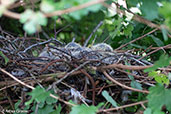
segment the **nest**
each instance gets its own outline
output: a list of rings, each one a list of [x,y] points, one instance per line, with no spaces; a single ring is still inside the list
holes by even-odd
[[[45,41],[39,41],[28,39],[16,38],[12,36],[1,36],[0,39],[1,46],[0,49],[9,59],[8,65],[5,65],[4,57],[0,56],[0,66],[15,77],[27,84],[33,86],[40,85],[43,87],[49,87],[45,90],[53,90],[60,98],[67,101],[72,100],[77,103],[93,104],[96,105],[101,102],[105,101],[101,94],[102,90],[107,90],[116,101],[122,104],[130,102],[128,97],[133,91],[145,93],[149,93],[145,89],[152,85],[154,82],[150,80],[147,76],[142,70],[149,67],[153,64],[145,60],[140,60],[141,57],[128,52],[119,53],[114,51],[110,46],[104,43],[96,44],[89,48],[88,47],[84,47],[74,42],[71,42],[67,44],[62,43],[56,39],[52,39]],[[14,94],[10,95],[13,101],[20,98],[22,92],[27,92],[31,91],[29,88],[21,86],[19,83],[9,77],[5,73],[0,72],[1,76],[0,81],[1,91],[6,89]],[[130,84],[133,80],[137,82],[142,85],[142,90],[130,87]],[[36,52],[38,56],[34,56]],[[21,107],[25,106],[21,103]],[[28,100],[27,98],[23,103]]]

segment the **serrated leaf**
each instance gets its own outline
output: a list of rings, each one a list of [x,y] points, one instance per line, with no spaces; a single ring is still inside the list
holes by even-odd
[[[144,72],[149,72],[155,70],[160,67],[164,67],[169,65],[171,60],[171,57],[168,57],[168,55],[161,55],[158,61],[155,62],[153,66],[144,70]]]
[[[48,92],[44,89],[39,87],[38,85],[34,90],[31,91],[33,92],[27,93],[32,96],[32,98],[24,104],[28,105],[34,101],[32,100],[34,100],[39,103],[40,102],[45,102],[46,98],[49,96],[50,92]]]
[[[118,107],[116,101],[109,95],[107,91],[104,90],[102,93],[103,97],[109,102],[113,105],[111,106]]]
[[[49,95],[46,100],[46,103],[50,105],[53,103],[56,103],[57,101],[58,100],[51,97]]]
[[[149,76],[154,78],[156,82],[160,83],[161,84],[167,84],[168,86],[169,82],[169,79],[166,75],[159,73],[156,71],[151,71],[150,73],[149,71]]]
[[[93,106],[91,106],[87,107],[86,105],[82,104],[81,105],[73,106],[71,111],[70,114],[96,114],[96,111],[99,109],[97,107]]]
[[[45,104],[44,102],[40,102],[38,106],[39,108],[43,108]]]
[[[147,97],[147,98],[149,102],[148,101],[148,106],[154,111],[157,109],[161,110],[164,105],[165,105],[168,111],[171,111],[171,100],[170,98],[171,94],[171,90],[169,89],[165,89],[163,85],[157,85],[154,87],[150,87],[149,92],[150,90],[150,92]]]
[[[51,114],[61,114],[61,112],[62,108],[60,104],[59,104],[56,110],[50,113]]]
[[[130,23],[124,30],[124,34],[127,36],[132,37],[132,32],[134,28]]]
[[[54,111],[53,106],[54,105],[46,105],[42,108],[39,108],[37,114],[48,114]]]

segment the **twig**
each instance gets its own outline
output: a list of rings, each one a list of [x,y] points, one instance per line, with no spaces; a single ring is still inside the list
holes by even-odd
[[[28,47],[23,51],[21,52],[25,53],[32,48],[40,45],[46,44],[52,41],[56,41],[57,42],[61,45],[63,44],[59,41],[53,38],[46,41],[42,42],[39,42]]]
[[[110,69],[114,68],[118,68],[130,70],[143,70],[147,68],[151,67],[154,65],[142,66],[132,66],[120,64],[112,64],[110,65],[104,66],[96,67],[97,70]]]
[[[171,44],[168,44],[168,45],[161,47],[158,48],[150,52],[144,56],[138,59],[139,60],[143,59],[143,58],[152,54],[162,49],[170,47],[169,48],[171,47]]]
[[[141,39],[154,32],[159,29],[157,29],[157,28],[145,34],[144,35],[137,38],[123,45],[122,45],[116,49],[114,50],[116,51],[134,42]]]
[[[81,9],[86,8],[93,5],[101,3],[107,0],[94,0],[80,5],[78,6],[72,7],[67,9],[55,11],[51,13],[45,14],[46,17],[50,17],[57,16],[68,13],[76,11]],[[3,12],[3,16],[4,15],[8,17],[16,19],[20,19],[21,18],[21,14],[9,11],[10,10],[5,10],[7,11]]]
[[[103,21],[100,21],[98,25],[95,27],[93,31],[89,36],[85,42],[83,47],[86,47],[89,41],[92,36],[103,23]]]
[[[21,81],[14,76],[12,75],[8,72],[1,68],[0,67],[0,71],[6,74],[12,78],[19,83],[31,89],[35,89],[35,88]]]
[[[122,87],[130,90],[133,91],[145,93],[149,93],[149,91],[145,90],[141,90],[130,87],[127,86],[122,84],[114,79],[105,71],[103,71],[103,73],[109,80]]]
[[[93,92],[92,97],[92,102],[93,100],[92,105],[96,104],[95,103],[95,93],[96,85],[93,79],[86,71],[82,69],[83,70],[80,70],[83,74],[89,78],[92,84],[93,91],[91,92]]]
[[[137,74],[130,73],[120,69],[116,68],[115,69],[128,75],[131,75],[138,79],[144,78],[142,79],[147,79],[147,77],[141,76],[135,75]]]
[[[0,71],[6,74],[12,78],[19,83],[33,90],[35,89],[35,88],[25,83],[18,79],[14,76],[8,72],[1,68],[0,67]],[[62,99],[52,94],[50,94],[50,96],[66,104],[71,106],[75,106],[75,105],[69,102],[65,101]]]
[[[69,72],[62,78],[61,79],[56,81],[56,82],[53,83],[53,85],[55,85],[59,83],[65,79],[71,74],[76,71],[80,69],[84,66],[90,62],[88,61],[85,62],[76,68]]]
[[[149,102],[146,100],[144,101],[142,101],[130,104],[121,106],[119,107],[107,109],[101,110],[98,111],[98,113],[106,112],[113,111],[125,108],[130,107],[137,105],[139,105]]]

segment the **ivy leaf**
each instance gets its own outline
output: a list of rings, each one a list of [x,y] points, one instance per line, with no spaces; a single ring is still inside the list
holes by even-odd
[[[3,57],[5,61],[5,66],[9,61],[9,59],[4,55],[2,51],[0,51],[0,56],[2,56]]]
[[[171,100],[170,98],[171,94],[171,90],[169,89],[165,89],[163,85],[156,85],[155,87],[151,87],[149,90],[150,92],[147,97],[147,98],[149,102],[148,101],[148,106],[154,111],[157,109],[161,110],[163,108],[161,107],[165,105],[168,111],[171,111]]]
[[[28,105],[34,101],[32,100],[36,100],[36,102],[44,102],[46,99],[50,94],[50,92],[48,92],[44,89],[39,87],[38,85],[33,91],[28,94],[32,96],[32,97],[28,102],[27,100],[26,105]]]
[[[102,93],[103,97],[109,102],[113,105],[111,106],[118,107],[116,101],[109,95],[107,91],[104,90]]]
[[[140,8],[146,19],[150,20],[154,20],[154,19],[158,18],[158,8],[157,1],[155,0],[142,0],[143,2],[141,7]]]
[[[169,65],[171,60],[171,57],[168,57],[168,55],[161,55],[158,61],[155,62],[153,66],[144,70],[144,72],[149,72],[155,70],[160,67],[164,67]]]
[[[91,106],[87,107],[86,105],[82,104],[81,105],[73,106],[72,108],[72,112],[71,110],[70,114],[96,114],[96,111],[99,109],[97,107],[93,106]]]

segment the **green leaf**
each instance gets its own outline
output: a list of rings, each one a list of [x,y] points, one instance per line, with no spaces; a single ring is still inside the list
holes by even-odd
[[[142,6],[140,8],[142,12],[146,19],[150,20],[154,20],[154,19],[158,18],[158,8],[157,1],[155,0],[142,0]]]
[[[40,102],[38,106],[39,108],[43,108],[45,106],[45,102]]]
[[[168,39],[167,33],[168,34],[166,29],[162,28],[162,34],[165,41],[169,40]]]
[[[28,94],[32,96],[32,98],[24,104],[28,105],[34,101],[32,100],[37,100],[35,101],[39,103],[40,102],[45,102],[46,98],[50,95],[50,92],[48,92],[44,89],[39,87],[38,85],[33,91]]]
[[[5,66],[9,61],[9,59],[4,55],[2,51],[0,51],[0,56],[2,56],[3,57],[5,61]]]
[[[96,111],[99,109],[97,107],[93,106],[91,106],[87,107],[86,105],[82,104],[81,105],[73,106],[72,108],[72,112],[71,110],[70,114],[96,114]]]
[[[161,55],[158,61],[155,62],[153,66],[144,70],[144,72],[149,72],[155,70],[160,67],[164,67],[169,65],[171,60],[171,57],[168,57],[168,55]]]
[[[150,108],[147,108],[144,112],[144,114],[152,114],[152,112]]]
[[[161,84],[167,84],[168,85],[169,84],[169,80],[168,76],[165,75],[157,72],[158,71],[151,71],[150,73],[149,71],[149,76],[154,78],[156,82],[160,83]]]
[[[148,106],[153,110],[151,111],[155,111],[157,109],[161,110],[164,105],[165,105],[168,111],[171,111],[171,100],[170,98],[171,94],[171,90],[169,89],[165,89],[163,85],[157,85],[154,87],[150,87],[149,92],[150,90],[150,92],[147,97],[147,98],[149,102],[148,101]]]
[[[21,13],[21,17],[20,22],[23,23],[24,23],[24,29],[28,34],[32,34],[36,32],[36,30],[40,30],[42,24],[42,26],[45,26],[47,24],[47,20],[43,14],[44,13],[38,12],[36,12],[36,13],[29,9],[27,10],[22,14]]]
[[[107,91],[104,90],[102,93],[103,97],[109,102],[113,105],[111,106],[118,107],[116,101],[109,95]]]
[[[56,110],[50,113],[51,114],[60,114],[60,113],[62,109],[61,105],[59,104]]]
[[[33,50],[32,53],[34,57],[37,57],[38,55],[38,51],[37,50]]]
[[[0,5],[0,17],[1,17],[3,13],[6,9],[7,8],[3,5]]]
[[[157,45],[159,47],[164,46],[164,43],[158,38],[152,35],[149,35]]]
[[[57,99],[51,98],[53,97],[48,96],[46,100],[46,103],[50,105],[57,102]]]
[[[53,106],[54,105],[46,105],[42,108],[39,108],[37,114],[48,114],[54,111]]]
[[[41,12],[42,11],[46,13],[49,13],[55,11],[55,5],[53,4],[56,4],[52,1],[50,0],[46,1],[48,0],[43,0],[40,5]]]
[[[142,90],[142,84],[141,84],[134,80],[132,80],[131,83],[131,87]]]
[[[169,27],[171,30],[171,3],[169,2],[163,2],[163,6],[159,8],[159,12],[164,16],[165,20],[165,25]]]
[[[125,37],[126,36],[132,37],[132,32],[134,28],[132,24],[130,24],[127,26],[126,27],[124,30]]]

